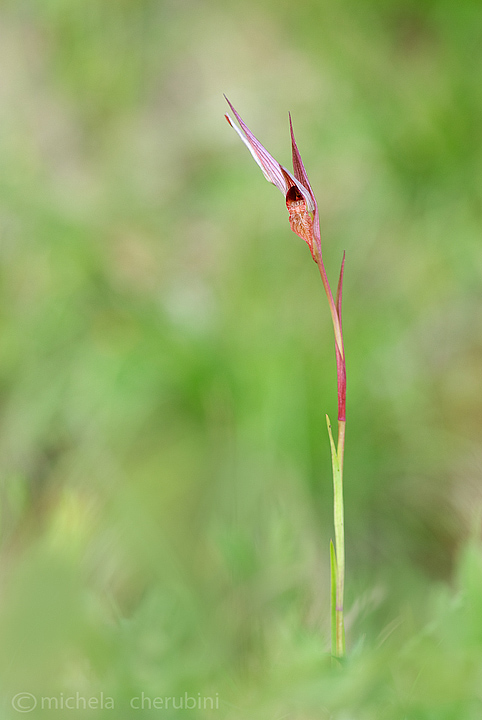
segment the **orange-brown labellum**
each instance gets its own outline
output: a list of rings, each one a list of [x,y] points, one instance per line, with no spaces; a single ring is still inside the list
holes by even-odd
[[[295,185],[288,190],[286,197],[286,204],[289,214],[289,220],[292,231],[306,241],[313,254],[313,220],[306,208],[306,201]]]

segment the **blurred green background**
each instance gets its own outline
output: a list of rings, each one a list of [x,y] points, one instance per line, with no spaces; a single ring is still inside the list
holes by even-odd
[[[27,691],[38,700],[30,717],[64,716],[41,705],[41,697],[112,697],[116,707],[65,709],[67,717],[134,717],[321,720],[479,720],[482,714],[482,559],[478,540],[481,499],[482,425],[482,6],[476,0],[200,1],[186,0],[3,0],[0,9],[0,580],[0,678],[3,718],[19,717],[11,697]],[[282,196],[269,185],[225,120],[224,91],[268,150],[285,166],[290,162],[288,111],[319,204],[326,266],[334,283],[346,249],[344,319],[348,382],[345,488],[347,549],[347,659],[344,669],[332,668],[329,658],[329,540],[333,533],[331,471],[324,415],[336,416],[336,373],[330,316],[318,274],[306,245],[290,231]],[[142,695],[218,697],[219,709],[131,708],[130,701]]]

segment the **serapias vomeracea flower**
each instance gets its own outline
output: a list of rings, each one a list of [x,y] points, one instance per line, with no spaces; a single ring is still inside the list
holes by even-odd
[[[251,132],[226,96],[225,97],[241,129],[237,127],[229,115],[225,115],[228,122],[236,131],[261,169],[266,179],[277,187],[285,197],[291,229],[308,244],[313,258],[318,266],[329,304],[334,328],[338,376],[339,421],[345,422],[346,378],[342,328],[341,323],[341,306],[344,265],[344,256],[335,300],[330,287],[322,258],[318,206],[295,140],[290,115],[290,127],[292,151],[293,174],[277,162]]]
[[[229,115],[225,116],[229,124],[233,127],[249,150],[262,171],[266,179],[277,187],[285,197],[291,229],[308,244],[313,258],[317,263],[321,255],[321,241],[319,225],[318,207],[312,190],[298,149],[295,141],[290,115],[290,124],[292,151],[293,174],[274,159],[251,132],[228,99],[226,99],[243,132],[237,127]]]

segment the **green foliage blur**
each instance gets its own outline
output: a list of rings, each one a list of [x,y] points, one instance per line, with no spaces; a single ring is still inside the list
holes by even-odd
[[[480,545],[482,445],[482,6],[474,0],[271,0],[236,3],[227,0],[4,0],[0,8],[0,654],[1,718],[17,718],[27,708],[32,718],[222,718],[228,720],[479,720],[482,713],[482,555]],[[225,119],[224,91],[268,151],[286,166],[290,161],[288,110],[319,205],[326,267],[334,284],[345,249],[344,325],[348,380],[345,485],[347,568],[347,659],[341,668],[329,658],[329,541],[333,534],[331,470],[325,413],[336,419],[336,378],[332,328],[321,282],[306,245],[290,231],[282,195],[269,185]],[[194,709],[178,705],[185,694],[198,700]]]

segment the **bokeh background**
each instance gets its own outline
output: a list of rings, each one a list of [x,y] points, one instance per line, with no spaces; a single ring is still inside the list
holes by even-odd
[[[41,697],[112,697],[116,707],[65,710],[69,718],[134,717],[321,720],[477,720],[482,714],[482,563],[478,539],[482,464],[482,6],[471,0],[308,0],[299,2],[211,0],[3,0],[0,9],[0,667],[3,718],[19,717],[11,703],[14,694],[29,691],[39,701],[30,718],[63,714],[41,707]],[[319,205],[326,267],[334,283],[346,250],[344,317],[348,388],[345,488],[347,549],[347,661],[341,670],[329,660],[329,539],[333,535],[331,473],[324,413],[336,417],[336,381],[333,340],[327,303],[308,249],[290,230],[282,196],[269,185],[224,119],[224,91],[270,153],[286,166],[290,161],[288,110]],[[145,697],[217,696],[220,709],[132,709],[130,699]]]

